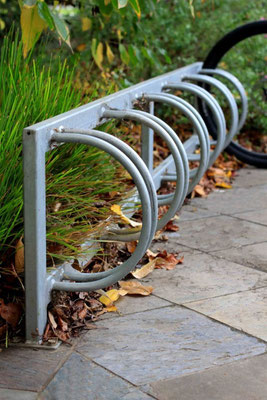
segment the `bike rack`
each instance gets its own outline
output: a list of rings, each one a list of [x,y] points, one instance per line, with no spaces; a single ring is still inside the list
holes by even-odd
[[[243,87],[237,79],[227,72],[219,70],[201,70],[202,64],[196,63],[186,67],[164,74],[78,108],[24,129],[23,134],[24,186],[25,264],[26,310],[26,344],[32,346],[38,345],[41,341],[47,319],[47,306],[50,300],[52,290],[76,291],[91,291],[107,287],[117,282],[133,270],[148,248],[156,231],[162,228],[175,214],[181,207],[187,194],[192,191],[207,169],[231,140],[245,120],[247,109],[246,97]],[[65,263],[49,274],[46,269],[46,204],[45,181],[45,153],[64,143],[83,143],[103,150],[119,161],[132,177],[137,189],[137,194],[134,201],[141,203],[143,219],[141,231],[133,233],[129,229],[111,228],[103,235],[102,239],[129,241],[139,240],[135,251],[127,261],[111,270],[97,273],[81,273],[72,268],[70,263]],[[141,157],[129,146],[117,138],[96,128],[111,119],[125,119],[135,121],[142,124],[141,141],[142,148]],[[172,128],[154,114],[154,103],[163,103],[182,112],[190,121],[194,129],[193,135],[183,144]],[[210,139],[208,131],[194,101],[195,107],[179,97],[169,93],[172,89],[192,93],[196,99],[202,99],[211,112],[217,127],[217,140]],[[171,154],[159,166],[153,169],[153,148],[154,134],[158,134],[167,144]],[[225,97],[231,113],[231,121],[228,133],[223,112],[216,98],[203,88],[203,84],[216,87]],[[235,100],[229,89],[221,82],[210,75],[222,76],[232,83],[241,95],[242,110],[239,116]],[[176,181],[176,188],[174,194],[158,195],[156,192],[164,181]],[[158,205],[170,205],[166,214],[158,221]],[[150,112],[141,111],[136,109],[137,102],[146,102]],[[188,161],[199,161],[199,167],[190,170]],[[199,148],[200,154],[194,153]]]

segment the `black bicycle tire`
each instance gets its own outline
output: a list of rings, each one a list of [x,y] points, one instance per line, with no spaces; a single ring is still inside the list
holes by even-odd
[[[261,34],[267,34],[267,20],[259,20],[242,25],[229,32],[218,41],[212,48],[208,54],[203,64],[203,69],[215,69],[223,56],[238,43],[250,37]],[[232,141],[229,146],[225,149],[229,154],[233,154],[240,160],[250,165],[256,166],[259,168],[267,168],[267,154],[259,153],[251,151]],[[209,110],[205,110],[202,103],[199,101],[199,106],[200,112],[210,132],[216,139],[216,127],[210,114]]]

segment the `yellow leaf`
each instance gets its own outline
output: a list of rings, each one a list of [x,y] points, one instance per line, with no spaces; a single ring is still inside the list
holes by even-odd
[[[122,39],[122,34],[120,29],[117,30],[117,35],[120,42]]]
[[[112,63],[114,59],[114,55],[108,43],[106,41],[106,52],[109,63],[112,64]]]
[[[113,305],[114,306],[107,306],[106,309],[107,312],[117,312],[118,311],[117,307]]]
[[[116,214],[120,216],[122,220],[133,227],[141,227],[142,225],[142,223],[138,222],[136,222],[130,219],[124,215],[121,209],[120,205],[117,205],[115,204],[111,206],[111,211],[112,211]]]
[[[5,27],[5,23],[0,17],[0,30],[3,30]]]
[[[104,0],[104,4],[107,5],[110,3],[110,0]]]
[[[33,46],[40,36],[42,32],[47,26],[44,20],[39,16],[38,12],[37,5],[31,6],[24,4],[22,7],[20,20],[22,32],[23,54],[25,59],[29,51]]]
[[[118,299],[120,296],[119,291],[116,289],[112,289],[104,293],[99,299],[100,302],[108,307],[109,306],[113,306],[113,303],[118,300]]]
[[[84,17],[80,20],[82,20],[82,31],[86,31],[90,30],[92,26],[92,22],[90,18],[86,17]]]
[[[126,293],[129,294],[133,295],[137,294],[141,295],[146,296],[151,294],[153,290],[153,287],[149,286],[145,286],[140,283],[140,282],[134,280],[131,280],[127,281],[120,281],[119,284],[122,289],[128,292]]]
[[[134,271],[132,273],[133,276],[138,279],[141,279],[145,277],[154,270],[157,260],[158,259],[154,259],[146,264],[141,268],[137,269]]]
[[[22,238],[20,238],[17,243],[16,247],[15,260],[15,267],[16,271],[18,274],[24,272],[24,245],[22,241]]]
[[[214,184],[216,185],[214,186],[226,189],[231,189],[232,187],[233,186],[224,182],[218,182]]]
[[[102,69],[103,55],[103,44],[100,42],[98,45],[96,50],[96,54],[94,55],[94,59],[97,65],[100,69]]]

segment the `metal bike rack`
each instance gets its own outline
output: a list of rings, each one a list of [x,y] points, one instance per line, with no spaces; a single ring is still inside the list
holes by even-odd
[[[133,270],[148,248],[157,230],[162,228],[175,214],[181,207],[187,194],[192,191],[207,169],[231,140],[245,120],[247,109],[245,92],[239,81],[230,74],[220,70],[201,70],[202,64],[196,63],[154,78],[50,119],[24,129],[23,135],[24,167],[25,280],[26,294],[26,342],[34,346],[40,343],[47,319],[47,308],[52,290],[77,291],[91,291],[107,287],[117,282]],[[111,270],[97,273],[84,273],[74,270],[69,263],[65,263],[49,274],[46,269],[46,204],[45,181],[45,154],[63,143],[80,143],[96,147],[110,154],[127,170],[132,177],[137,189],[137,194],[134,201],[140,203],[142,207],[143,223],[140,231],[134,233],[130,230],[112,226],[104,234],[102,239],[129,241],[139,240],[135,251],[127,261]],[[118,138],[95,129],[110,119],[129,120],[135,121],[142,124],[141,142],[142,146],[141,157],[129,146]],[[192,136],[183,144],[174,130],[161,119],[154,115],[154,103],[163,103],[182,112],[190,121],[194,129]],[[169,93],[172,89],[192,93],[195,99],[202,99],[210,109],[217,127],[217,140],[210,139],[207,128],[196,107],[181,98]],[[153,148],[154,134],[159,135],[166,143],[171,154],[157,167],[153,170]],[[231,113],[231,123],[227,134],[224,115],[218,101],[208,91],[201,87],[203,83],[217,88],[225,97]],[[222,76],[230,81],[241,95],[242,110],[239,116],[235,100],[229,89],[220,81],[208,75]],[[174,194],[158,195],[156,192],[164,181],[176,181],[176,188]],[[159,205],[170,205],[166,214],[159,221],[157,210]],[[136,102],[147,103],[148,113],[136,109]],[[189,170],[189,161],[199,161],[199,167]],[[195,150],[200,150],[200,154],[196,154]]]

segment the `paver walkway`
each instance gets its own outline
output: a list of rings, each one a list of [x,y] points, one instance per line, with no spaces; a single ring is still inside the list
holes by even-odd
[[[181,251],[185,256],[184,264],[178,266],[173,271],[157,270],[142,280],[155,288],[152,296],[142,298],[124,297],[116,303],[122,315],[107,315],[97,323],[98,328],[83,335],[72,348],[63,345],[55,351],[10,348],[0,353],[0,400],[122,400],[148,400],[267,400],[267,394],[267,171],[248,168],[241,170],[232,190],[215,192],[206,199],[194,199],[189,206],[183,208],[179,223],[180,231],[170,234],[168,242],[154,242],[154,249],[165,249],[170,252]]]

